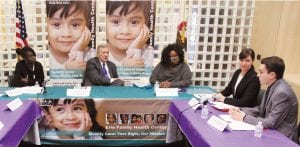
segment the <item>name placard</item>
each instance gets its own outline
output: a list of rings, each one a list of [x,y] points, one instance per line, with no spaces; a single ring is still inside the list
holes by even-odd
[[[80,87],[82,88],[67,89],[67,96],[72,96],[72,97],[76,96],[83,97],[87,97],[89,96],[91,91],[91,87]]]
[[[4,125],[0,120],[0,131],[4,126]]]
[[[209,120],[206,122],[211,126],[222,132],[223,132],[228,124],[228,123],[220,118],[213,115],[214,116],[211,116]]]
[[[163,96],[178,96],[178,88],[159,88],[155,90],[156,97]]]
[[[190,106],[195,110],[201,105],[197,99],[193,97],[188,103],[189,105]]]
[[[18,108],[22,105],[23,105],[22,101],[18,98],[15,99],[7,104],[7,107],[12,111],[16,110]]]
[[[10,97],[19,96],[17,95],[22,95],[23,93],[22,88],[17,88],[13,89],[5,91],[6,94]]]

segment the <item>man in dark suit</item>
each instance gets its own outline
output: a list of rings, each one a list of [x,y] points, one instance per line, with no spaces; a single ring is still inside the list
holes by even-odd
[[[113,62],[109,61],[108,62],[109,50],[107,46],[99,45],[97,48],[97,57],[96,57],[89,59],[86,65],[86,69],[83,81],[83,85],[86,86],[95,85],[104,86],[108,86],[112,85],[117,86],[124,86],[124,81],[118,78],[117,70],[116,66]]]
[[[237,120],[243,121],[251,124],[256,125],[259,121],[262,122],[264,128],[276,129],[283,134],[298,143],[297,128],[298,106],[298,101],[296,96],[293,90],[283,78],[284,70],[285,68],[284,61],[280,58],[276,56],[271,56],[273,57],[268,57],[261,60],[261,64],[259,70],[258,76],[261,84],[266,84],[268,87],[264,95],[260,106],[255,107],[251,108],[243,108],[240,110],[236,108],[230,109],[229,113],[231,117]]]

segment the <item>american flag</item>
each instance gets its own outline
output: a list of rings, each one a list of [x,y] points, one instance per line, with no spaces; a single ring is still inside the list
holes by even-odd
[[[21,0],[16,0],[16,47],[19,48],[23,48],[24,46],[28,46],[27,37],[26,29],[25,20],[23,12]]]

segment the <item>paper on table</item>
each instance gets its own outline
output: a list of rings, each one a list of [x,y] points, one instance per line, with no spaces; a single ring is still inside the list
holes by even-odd
[[[223,111],[227,111],[232,107],[234,106],[230,105],[229,105],[222,102],[212,102],[212,107],[213,107],[218,110]]]
[[[22,90],[23,94],[33,94],[42,93],[43,89],[43,87],[29,86],[25,86],[27,87],[22,87]]]
[[[91,87],[80,87],[82,88],[67,89],[67,96],[79,96],[86,97],[90,95]]]
[[[9,90],[8,90],[4,92],[10,97],[16,96],[24,94],[33,94],[42,93],[43,91],[43,87],[27,86],[26,87],[16,88]]]
[[[201,102],[211,99],[212,99],[212,98],[214,94],[194,94],[195,97],[201,100]]]
[[[178,96],[178,88],[159,88],[155,90],[155,92],[156,96]]]
[[[142,78],[137,81],[133,81],[135,82],[133,84],[138,87],[141,88],[151,86],[150,81],[149,83],[149,79]]]
[[[231,131],[240,130],[254,130],[255,128],[255,126],[241,121],[239,121],[232,119],[230,115],[219,115],[219,117],[228,122],[229,122],[228,126],[227,127],[228,130],[233,130]]]
[[[23,94],[22,88],[17,88],[13,89],[5,91],[6,94],[10,97],[21,95]]]

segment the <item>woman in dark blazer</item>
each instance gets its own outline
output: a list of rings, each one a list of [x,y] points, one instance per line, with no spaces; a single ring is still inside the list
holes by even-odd
[[[255,53],[253,49],[249,48],[245,48],[247,49],[243,49],[239,55],[240,65],[240,69],[236,70],[232,78],[226,88],[222,91],[214,96],[218,102],[219,101],[224,102],[224,103],[240,107],[253,107],[256,105],[257,101],[257,96],[260,89],[260,83],[257,74],[254,70],[253,62],[255,57]],[[233,96],[233,98],[226,98],[231,95]]]
[[[44,82],[44,73],[42,64],[40,62],[36,61],[36,54],[32,47],[26,46],[25,47],[21,49],[19,53],[20,53],[23,59],[23,60],[18,61],[16,65],[14,74],[14,78],[12,86],[17,87],[31,86],[35,85],[35,84],[37,81],[40,86],[43,86]]]

